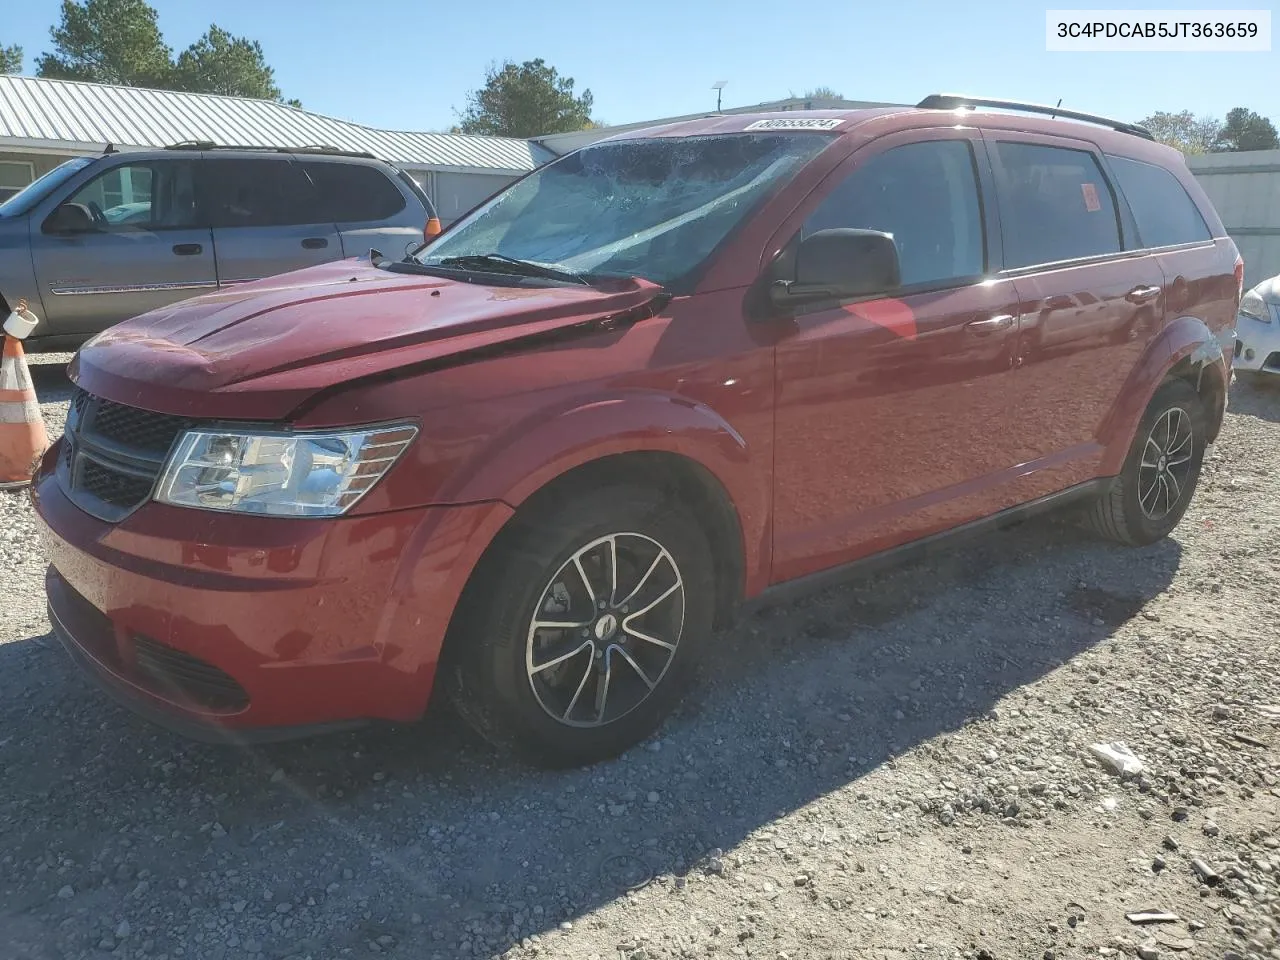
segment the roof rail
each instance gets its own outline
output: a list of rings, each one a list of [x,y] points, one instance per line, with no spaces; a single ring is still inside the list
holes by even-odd
[[[281,147],[258,145],[219,144],[212,141],[188,140],[168,145],[165,149],[172,150],[210,151],[217,150],[240,151],[260,151],[287,154],[308,154],[329,155],[369,159],[378,159],[373,153],[358,151],[350,151],[327,145],[309,145],[298,147]]]
[[[1077,120],[1103,125],[1115,130],[1154,141],[1154,137],[1148,129],[1139,125],[1060,107],[1021,101],[1003,100],[952,94],[931,94],[915,105],[922,109],[940,109],[945,110],[969,107],[986,107],[1012,110]]]

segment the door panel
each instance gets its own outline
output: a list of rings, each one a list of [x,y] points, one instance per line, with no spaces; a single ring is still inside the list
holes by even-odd
[[[1022,323],[1012,395],[1010,438],[1018,459],[1032,475],[1042,474],[1034,484],[1037,497],[1094,476],[1103,452],[1100,431],[1127,378],[1163,324],[1163,276],[1155,256],[1139,255],[1112,261],[1039,272],[1016,279]]]
[[[248,159],[207,157],[201,162],[201,199],[210,221],[217,262],[217,278],[220,286],[232,285],[342,258],[342,245],[333,222],[310,223],[317,215],[316,201],[306,181],[291,161],[281,158],[258,158]]]
[[[972,131],[928,131],[933,139],[920,142],[921,133],[884,139],[856,154],[833,174],[821,203],[801,212],[805,223],[772,269],[790,270],[798,239],[816,230],[847,226],[891,232],[900,255],[903,285],[890,296],[825,306],[796,315],[776,348],[776,410],[773,583],[841,564],[1000,509],[1006,470],[1014,464],[1005,442],[1006,409],[1017,325],[1016,292],[1009,281],[983,279],[988,241],[977,183],[982,153]]]
[[[798,319],[796,333],[777,346],[774,583],[845,562],[1003,509],[1002,472],[1014,464],[1004,438],[1015,323],[985,333],[980,325],[993,318],[1017,316],[1013,284],[999,280],[944,292],[868,302],[809,314]]]
[[[1129,375],[1162,325],[1164,312],[1163,275],[1155,258],[1139,250],[1126,206],[1104,170],[1102,159],[1092,144],[1053,136],[987,134],[1002,222],[1004,264],[1017,289],[1021,319],[1010,412],[1010,442],[1027,475],[1032,496],[1039,497],[1096,476],[1103,451],[1101,430]]]
[[[77,188],[64,203],[74,206],[80,222],[68,232],[48,232],[52,224],[32,222],[31,245],[33,261],[51,334],[88,334],[142,313],[216,288],[216,274],[211,233],[207,227],[198,226],[191,161],[147,161],[113,166]]]

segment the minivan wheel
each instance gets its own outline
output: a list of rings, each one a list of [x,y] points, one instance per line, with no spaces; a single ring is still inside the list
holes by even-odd
[[[1091,526],[1104,537],[1124,544],[1138,546],[1152,543],[1168,535],[1177,525],[1188,508],[1199,479],[1206,442],[1206,416],[1203,403],[1194,388],[1184,380],[1170,380],[1157,390],[1142,419],[1121,472],[1093,504],[1088,516]]]
[[[693,514],[646,488],[626,486],[584,492],[518,517],[469,585],[456,635],[449,642],[456,655],[451,673],[453,706],[486,740],[548,767],[580,765],[614,756],[648,736],[677,703],[690,675],[699,647],[711,631],[715,591],[711,552]]]

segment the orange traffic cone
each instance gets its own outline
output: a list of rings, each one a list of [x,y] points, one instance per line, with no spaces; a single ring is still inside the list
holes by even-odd
[[[0,358],[0,489],[17,488],[29,484],[40,459],[49,446],[48,437],[19,336],[13,336],[14,331],[24,335],[35,325],[35,317],[28,311],[25,300],[20,300],[14,313],[6,323],[2,358]]]

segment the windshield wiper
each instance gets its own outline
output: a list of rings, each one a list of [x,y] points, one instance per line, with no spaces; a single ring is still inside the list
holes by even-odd
[[[496,272],[543,278],[589,285],[590,281],[584,275],[574,272],[550,267],[531,261],[523,260],[496,253],[446,257],[435,262],[442,266],[454,266],[473,269],[487,269]]]

